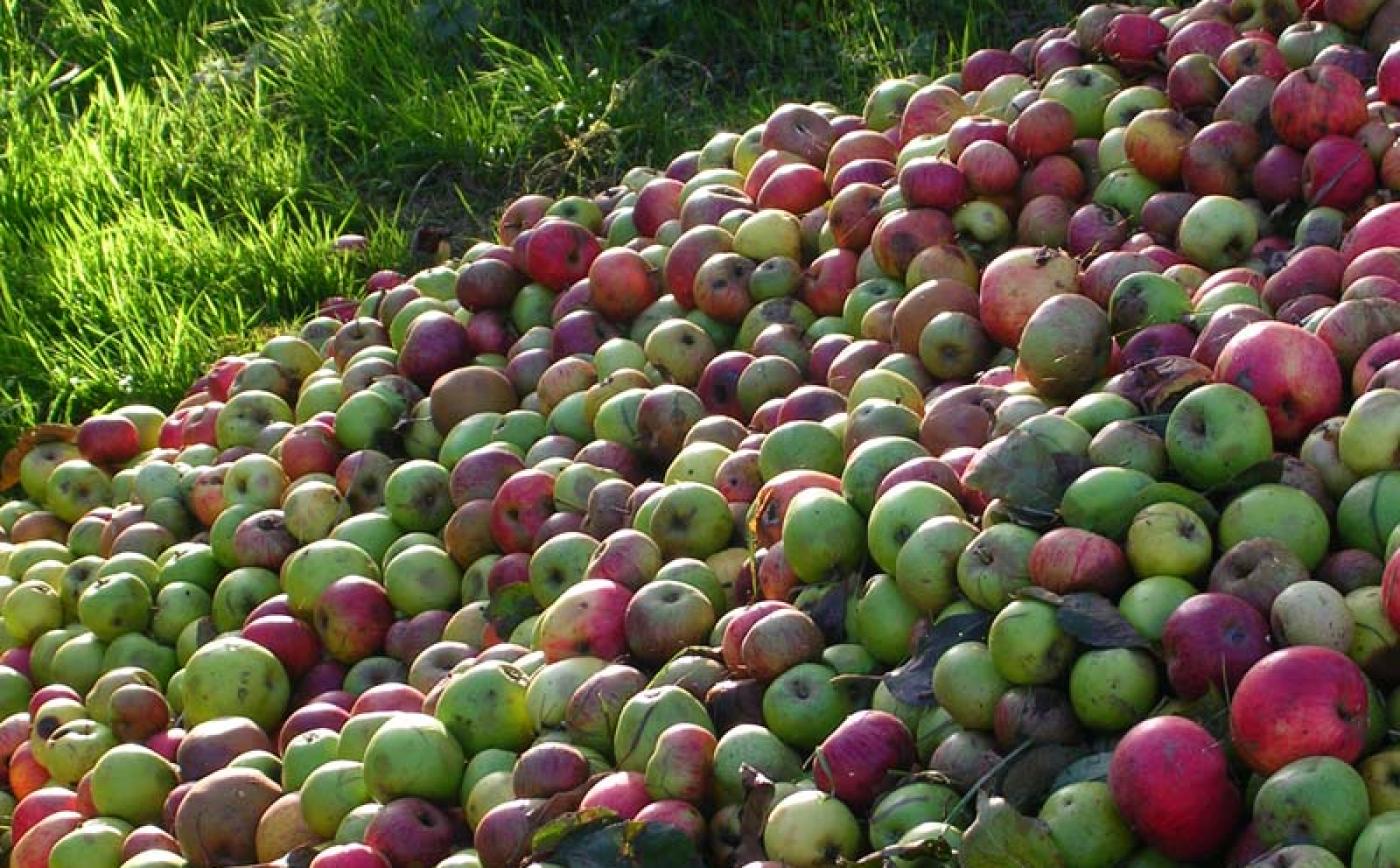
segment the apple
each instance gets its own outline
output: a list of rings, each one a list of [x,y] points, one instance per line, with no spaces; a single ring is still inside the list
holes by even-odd
[[[1144,508],[1133,517],[1127,531],[1125,550],[1129,563],[1140,578],[1156,575],[1170,575],[1191,579],[1203,572],[1210,562],[1211,548],[1211,534],[1199,516],[1186,506],[1172,502],[1160,502]]]
[[[1202,197],[1190,207],[1183,217],[1178,231],[1177,244],[1180,251],[1192,262],[1209,270],[1220,270],[1237,264],[1242,261],[1258,239],[1258,227],[1255,217],[1243,203],[1227,196],[1209,195]]]
[[[1342,652],[1316,646],[1294,646],[1270,654],[1244,674],[1230,699],[1230,735],[1242,759],[1261,774],[1272,774],[1297,759],[1312,756],[1331,756],[1348,763],[1356,761],[1366,743],[1368,698],[1368,685],[1359,667]]]
[[[140,434],[134,422],[124,416],[115,414],[95,415],[83,421],[78,428],[76,443],[78,451],[82,457],[95,464],[105,466],[121,465],[136,457],[142,450]]]
[[[1179,604],[1165,622],[1162,633],[1163,650],[1167,661],[1167,675],[1174,691],[1184,699],[1195,699],[1212,690],[1232,691],[1248,671],[1269,652],[1268,624],[1260,613],[1245,601],[1227,594],[1206,593],[1194,596]]]
[[[439,800],[455,797],[459,788],[464,763],[462,749],[443,723],[433,717],[419,713],[398,713],[371,737],[364,753],[364,778],[369,793],[383,805],[405,797]]]
[[[1282,79],[1270,100],[1269,113],[1275,130],[1283,143],[1305,152],[1316,142],[1329,135],[1350,136],[1366,122],[1364,89],[1354,76],[1338,66],[1318,64],[1293,71]]]
[[[253,642],[234,636],[218,638],[199,648],[188,660],[184,669],[181,703],[186,723],[195,725],[214,718],[232,715],[245,715],[268,731],[282,719],[290,693],[287,676],[281,665],[272,654]]]
[[[712,604],[700,590],[679,582],[660,580],[646,584],[633,595],[627,606],[624,627],[629,648],[642,660],[656,665],[667,660],[684,648],[702,642],[714,626],[715,614]]]
[[[795,868],[812,868],[833,863],[839,858],[852,858],[859,852],[861,835],[856,817],[840,798],[815,791],[797,791],[772,806],[763,833],[763,847],[769,856]]]
[[[1250,392],[1227,383],[1215,383],[1192,391],[1173,408],[1167,423],[1165,446],[1173,468],[1192,484],[1201,488],[1208,488],[1227,481],[1239,473],[1269,458],[1273,450],[1273,437],[1266,411]]]
[[[203,853],[210,864],[217,862],[256,862],[255,831],[262,816],[281,794],[278,787],[261,773],[248,769],[231,768],[218,771],[193,786],[184,797],[176,814],[175,829],[182,851],[189,853]]]
[[[1108,785],[1119,814],[1142,839],[1171,859],[1204,860],[1224,848],[1233,832],[1242,807],[1240,796],[1228,775],[1226,753],[1216,738],[1200,725],[1181,717],[1161,716],[1135,725],[1115,746],[1109,769]]]
[[[1276,770],[1259,788],[1254,805],[1254,825],[1264,847],[1294,842],[1300,837],[1335,854],[1347,854],[1371,815],[1365,782],[1359,773],[1346,763],[1331,756],[1308,756]],[[1322,793],[1327,794],[1325,799],[1317,798]]]
[[[1069,698],[1077,718],[1092,729],[1110,732],[1124,731],[1146,718],[1159,699],[1158,676],[1152,660],[1143,652],[1136,649],[1116,648],[1087,651],[1078,658],[1071,669],[1069,683]]]

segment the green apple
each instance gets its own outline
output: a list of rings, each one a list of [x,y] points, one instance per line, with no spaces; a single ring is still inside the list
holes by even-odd
[[[1075,137],[1080,138],[1096,138],[1103,135],[1105,112],[1110,100],[1119,93],[1120,83],[1096,67],[1086,65],[1061,69],[1054,73],[1042,88],[1042,97],[1061,103],[1069,110],[1075,124]]]
[[[281,590],[276,572],[256,567],[244,567],[229,572],[219,584],[214,593],[211,603],[210,612],[216,629],[220,632],[230,632],[240,629],[250,613],[264,601],[278,594]]]
[[[844,455],[840,439],[818,422],[807,420],[797,420],[784,423],[765,436],[759,451],[759,467],[762,478],[766,481],[787,470],[808,469],[839,476],[844,466]]]
[[[51,664],[51,674],[55,681],[68,685],[81,693],[86,693],[103,673],[108,646],[90,632],[83,631],[64,642],[55,652]]]
[[[1160,502],[1148,506],[1133,516],[1124,549],[1136,576],[1170,575],[1189,579],[1201,574],[1210,564],[1212,549],[1211,535],[1203,520],[1191,509],[1173,502]],[[1225,543],[1222,538],[1222,547],[1227,548],[1234,543]]]
[[[908,461],[928,456],[927,451],[917,441],[895,436],[885,436],[865,441],[855,448],[848,457],[846,467],[842,475],[842,490],[851,505],[867,516],[875,506],[875,494],[880,484],[889,472]]]
[[[991,657],[999,675],[1010,684],[1025,685],[1047,684],[1057,680],[1068,668],[1074,657],[1075,641],[1058,624],[1056,607],[1036,600],[1013,600],[998,612],[990,627],[987,643]]]
[[[1093,196],[1093,201],[1098,204],[1112,208],[1127,216],[1136,224],[1140,219],[1143,204],[1153,195],[1161,189],[1158,184],[1128,164],[1108,171],[1096,187]],[[1189,312],[1189,299],[1187,308]]]
[[[1254,801],[1254,824],[1261,843],[1266,847],[1297,843],[1317,844],[1340,856],[1349,855],[1354,842],[1366,825],[1371,814],[1366,785],[1360,773],[1343,761],[1329,756],[1312,756],[1294,761],[1275,772],[1260,787]]]
[[[1149,654],[1137,649],[1113,648],[1087,651],[1076,660],[1071,670],[1069,684],[1070,701],[1079,720],[1092,729],[1108,732],[1122,732],[1144,719],[1160,699],[1156,664]]]
[[[900,841],[911,829],[926,823],[949,820],[960,802],[960,795],[951,786],[941,783],[917,781],[904,784],[881,796],[872,809],[869,818],[869,835],[872,848],[880,849]]]
[[[1400,812],[1390,811],[1373,816],[1357,838],[1352,853],[1352,868],[1384,868],[1395,863],[1400,857]]]
[[[1082,781],[1058,789],[1047,798],[1041,808],[1039,818],[1049,829],[1050,834],[1065,859],[1065,864],[1077,868],[1107,868],[1120,864],[1132,853],[1136,845],[1135,836],[1116,808],[1108,784],[1102,781]]]
[[[1067,407],[1064,414],[1066,418],[1078,424],[1092,436],[1112,422],[1136,418],[1139,414],[1138,408],[1128,398],[1109,392],[1091,392],[1077,399]]]
[[[1281,484],[1272,483],[1255,486],[1237,497],[1222,511],[1218,528],[1221,548],[1227,550],[1243,540],[1262,537],[1276,539],[1292,550],[1309,570],[1316,569],[1328,552],[1331,533],[1330,524],[1326,514],[1313,498],[1302,490]]]
[[[37,581],[27,581],[16,585],[5,598],[0,610],[6,633],[20,645],[32,645],[42,634],[63,626],[63,609],[59,593],[48,584]]]
[[[48,865],[52,868],[104,868],[122,864],[122,844],[131,827],[120,820],[105,818],[97,818],[85,822],[58,840],[49,852]]]
[[[853,859],[860,853],[861,831],[857,819],[839,799],[825,793],[806,790],[793,793],[776,804],[770,812],[763,833],[764,848],[769,858],[797,868],[816,868],[833,864],[838,858]]]
[[[1141,471],[1118,467],[1099,467],[1086,472],[1068,486],[1062,499],[1061,513],[1066,525],[1091,531],[1115,540],[1122,540],[1133,518],[1132,506],[1140,492],[1156,480]]]
[[[21,488],[30,501],[42,504],[46,499],[48,481],[53,471],[60,465],[71,460],[81,459],[81,454],[74,443],[58,440],[51,440],[38,444],[24,454],[19,467],[19,480]]]
[[[846,689],[831,683],[837,672],[829,666],[815,663],[801,663],[784,672],[765,689],[762,704],[763,720],[768,729],[791,746],[805,752],[816,748],[854,709]]]
[[[1119,611],[1139,633],[1150,641],[1159,641],[1166,621],[1180,604],[1198,592],[1197,588],[1185,579],[1174,576],[1159,575],[1142,579],[1128,588],[1119,601]]]
[[[796,752],[766,728],[752,724],[739,724],[722,735],[716,746],[713,765],[716,796],[720,804],[728,805],[742,803],[746,792],[741,782],[742,767],[748,764],[774,782],[793,782],[803,777],[802,760]]]
[[[47,738],[43,761],[51,776],[59,785],[71,788],[94,766],[103,755],[117,746],[117,740],[109,728],[92,720],[77,719],[63,724]]]
[[[1217,383],[1201,387],[1188,393],[1171,412],[1168,420],[1165,439],[1168,455],[1174,469],[1192,485],[1202,490],[1224,483],[1243,471],[1269,458],[1273,451],[1273,441],[1268,419],[1261,405],[1247,392],[1231,384]]]
[[[186,723],[191,726],[214,718],[233,715],[247,716],[268,731],[276,728],[282,721],[290,695],[288,678],[277,658],[261,646],[236,636],[224,636],[203,646],[190,657],[185,667],[182,701]]]
[[[468,756],[490,747],[518,751],[529,745],[534,736],[527,703],[528,677],[516,667],[497,661],[476,664],[460,674],[451,676],[439,697],[435,715],[457,739]]]
[[[281,570],[281,582],[288,597],[288,602],[294,613],[308,619],[322,591],[336,580],[349,576],[361,576],[377,580],[380,574],[377,563],[370,553],[355,543],[339,539],[317,540],[292,553],[284,563]],[[402,532],[395,532],[394,537],[398,537]]]
[[[411,616],[430,610],[455,610],[460,603],[460,592],[462,573],[450,556],[437,545],[418,544],[406,548],[387,561],[384,571],[384,585],[390,601],[396,610]]]
[[[1363,476],[1394,468],[1394,457],[1400,450],[1400,388],[1380,388],[1365,393],[1358,398],[1349,411],[1338,435],[1337,446],[1342,462],[1355,474]]]
[[[568,703],[575,691],[588,679],[606,666],[605,660],[585,656],[569,658],[545,665],[531,679],[526,691],[526,705],[533,729],[538,732],[560,729],[564,723]]]
[[[49,510],[60,519],[71,524],[96,507],[108,505],[112,496],[111,480],[101,469],[84,460],[75,458],[58,464],[47,475],[43,501]]]
[[[746,218],[735,233],[733,246],[736,252],[758,263],[775,256],[782,256],[795,260],[802,259],[801,225],[796,216],[780,209],[763,209]]]
[[[93,804],[101,815],[116,817],[134,825],[157,823],[161,820],[164,802],[179,781],[176,767],[155,752],[139,745],[124,744],[112,748],[99,759],[93,767],[91,784]]]
[[[1206,195],[1194,202],[1181,219],[1177,234],[1177,249],[1191,262],[1210,271],[1220,271],[1239,264],[1248,256],[1259,236],[1258,220],[1249,206],[1234,198],[1218,195]]]
[[[613,748],[619,770],[643,773],[655,747],[656,740],[665,729],[677,723],[691,723],[713,731],[713,725],[702,704],[684,688],[669,685],[645,689],[629,698],[622,708],[614,735]]]
[[[1387,542],[1400,524],[1400,471],[1390,470],[1374,474],[1361,479],[1349,488],[1337,506],[1336,523],[1342,542],[1349,548],[1361,548],[1381,558],[1387,554]]]
[[[329,729],[319,728],[302,732],[289,740],[283,752],[280,782],[285,792],[299,791],[312,771],[336,759],[339,745],[339,734]]]
[[[841,577],[859,567],[866,554],[866,526],[857,510],[844,497],[827,490],[814,488],[801,491],[790,502],[783,523],[784,552],[795,574],[804,582],[814,583]]]
[[[894,580],[886,574],[878,574],[866,582],[856,603],[855,612],[856,630],[862,645],[882,664],[892,667],[909,658],[913,633],[923,614],[903,594]]]
[[[370,802],[371,797],[365,782],[364,768],[361,763],[347,760],[331,760],[311,771],[300,791],[303,817],[309,829],[323,839],[329,839],[335,835],[341,822],[352,809]]]
[[[959,556],[956,569],[958,586],[969,601],[980,608],[993,612],[998,611],[1009,603],[1016,591],[1030,584],[1029,561],[1031,551],[1041,536],[1033,530],[1008,522],[987,527],[972,540]]]
[[[726,547],[733,532],[733,518],[728,504],[715,488],[696,482],[681,482],[667,487],[653,498],[656,503],[650,524],[650,535],[657,544],[665,558],[686,557],[704,559]]]
[[[288,484],[288,479],[280,464],[271,456],[256,453],[245,455],[233,462],[224,478],[223,493],[226,506],[247,505],[259,509],[269,509],[279,506]]]
[[[365,783],[370,794],[379,802],[386,803],[397,798],[414,797],[432,801],[443,801],[457,797],[465,762],[463,749],[440,721],[426,714],[401,713],[380,728],[371,738],[366,748],[363,763]]]
[[[933,670],[932,683],[936,699],[958,725],[965,729],[990,731],[993,725],[997,702],[1011,685],[1001,674],[986,644],[979,642],[966,642],[956,645],[939,658]]]
[[[378,730],[392,718],[395,712],[372,712],[353,715],[340,730],[337,745],[337,759],[361,762],[369,741]]]
[[[900,548],[893,574],[902,593],[919,610],[930,615],[938,615],[957,595],[957,566],[960,555],[977,535],[976,527],[961,518],[950,515],[932,517],[919,525]]]
[[[713,488],[719,468],[733,453],[727,447],[713,442],[697,441],[683,447],[667,468],[663,481],[669,485],[684,482],[698,483]]]
[[[906,543],[922,525],[931,519],[939,517],[950,517],[963,522],[967,517],[957,500],[945,490],[929,482],[911,481],[897,484],[882,495],[870,512],[868,524],[868,541],[870,554],[882,570],[891,573],[896,572],[899,555]]]

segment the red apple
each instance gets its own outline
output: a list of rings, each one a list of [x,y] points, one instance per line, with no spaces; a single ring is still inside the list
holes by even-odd
[[[1349,763],[1356,761],[1366,746],[1368,725],[1368,684],[1358,665],[1341,652],[1320,646],[1302,645],[1278,650],[1258,662],[1239,683],[1232,696],[1230,706],[1230,740],[1242,759],[1258,774],[1268,776],[1296,759],[1311,756],[1332,756]]]
[[[1177,695],[1188,700],[1202,697],[1213,688],[1222,692],[1230,691],[1253,665],[1269,652],[1268,623],[1253,606],[1238,597],[1217,593],[1203,593],[1187,599],[1168,618],[1163,628],[1162,640],[1168,678]]]
[[[1251,393],[1266,410],[1275,438],[1281,442],[1292,443],[1302,439],[1316,424],[1337,413],[1342,401],[1342,374],[1332,350],[1317,336],[1297,326],[1273,322],[1259,322],[1247,326],[1230,339],[1221,352],[1214,369],[1216,381],[1233,383]]]
[[[1223,849],[1234,833],[1241,811],[1241,797],[1230,779],[1225,749],[1215,737],[1196,722],[1175,715],[1152,718],[1133,727],[1115,746],[1108,773],[1108,783],[1114,802],[1123,818],[1147,844],[1168,858],[1189,861],[1206,860]]]

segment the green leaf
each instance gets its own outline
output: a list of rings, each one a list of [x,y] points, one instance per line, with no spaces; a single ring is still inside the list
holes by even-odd
[[[1046,825],[1038,819],[1022,816],[1006,799],[989,797],[984,793],[979,794],[977,818],[964,834],[959,854],[959,865],[963,868],[1062,868],[1064,860]]]

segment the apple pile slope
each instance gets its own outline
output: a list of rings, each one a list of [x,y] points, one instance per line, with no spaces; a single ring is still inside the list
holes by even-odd
[[[978,50],[953,74],[882,81],[858,114],[795,103],[594,196],[523,196],[504,208],[494,239],[415,275],[375,272],[359,299],[332,299],[297,333],[215,363],[171,413],[139,405],[28,433],[0,470],[0,630],[0,840],[15,868],[207,868],[257,863],[316,868],[651,866],[1389,866],[1400,864],[1400,17],[1400,0],[1205,0],[1189,8],[1100,5],[1009,50]]]

